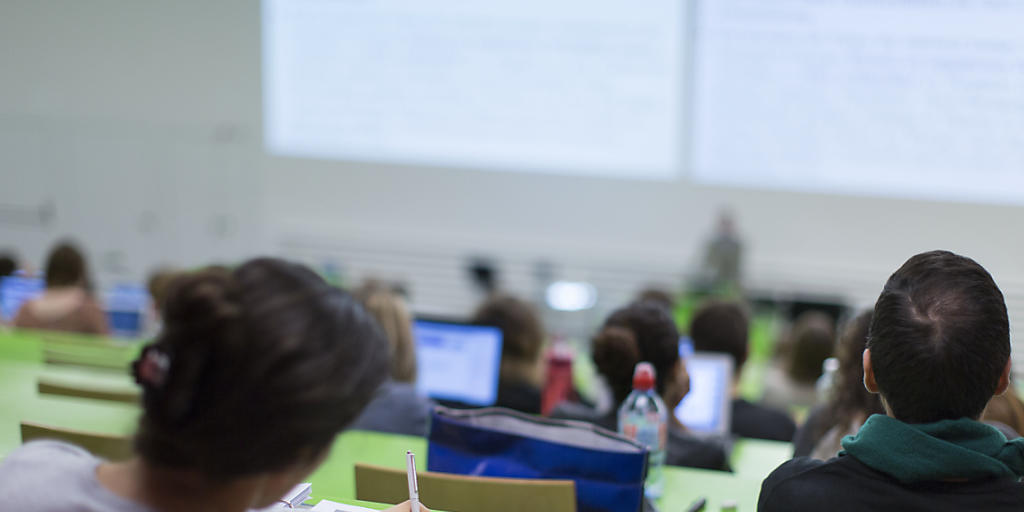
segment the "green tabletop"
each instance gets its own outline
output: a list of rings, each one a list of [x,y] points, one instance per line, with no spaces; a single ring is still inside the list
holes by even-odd
[[[328,459],[310,478],[316,498],[337,501],[355,498],[354,464],[358,462],[370,463],[403,470],[405,466],[405,450],[411,450],[417,454],[417,470],[426,471],[427,442],[424,438],[358,431],[349,431],[339,436]],[[659,509],[667,511],[683,511],[694,501],[702,497],[708,500],[707,510],[717,510],[723,502],[731,500],[737,502],[740,510],[754,510],[763,475],[732,474],[716,471],[669,466],[665,468],[665,492],[659,503]],[[776,443],[743,440],[739,443],[744,459],[772,452]]]
[[[761,481],[777,467],[792,458],[793,450],[792,444],[784,442],[753,439],[738,439],[734,444],[730,461],[736,475],[740,477]]]
[[[354,464],[361,462],[399,469],[405,469],[406,451],[411,449],[416,455],[417,471],[426,471],[427,442],[424,438],[362,431],[348,431],[339,436],[332,447],[331,453],[327,459],[311,476],[309,480],[313,485],[314,495],[319,499],[327,499],[335,501],[355,498]]]

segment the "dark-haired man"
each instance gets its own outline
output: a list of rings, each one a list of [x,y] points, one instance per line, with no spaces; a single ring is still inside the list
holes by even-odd
[[[732,356],[735,366],[733,392],[733,398],[731,406],[731,434],[741,437],[763,439],[788,442],[793,439],[796,429],[794,421],[784,412],[745,400],[737,395],[738,384],[749,349],[749,321],[746,313],[740,305],[734,302],[712,301],[701,306],[691,320],[689,335],[697,351],[722,353]]]
[[[838,457],[824,462],[799,457],[782,465],[763,482],[758,511],[849,510],[983,510],[987,511],[1024,510],[1024,486],[1018,481],[1024,473],[1024,440],[1009,441],[997,430],[977,420],[992,396],[1003,393],[1009,385],[1010,349],[1008,321],[1004,298],[989,273],[973,260],[949,252],[935,251],[914,256],[890,277],[876,303],[863,363],[865,388],[881,396],[887,414],[871,416],[856,436],[848,436]]]

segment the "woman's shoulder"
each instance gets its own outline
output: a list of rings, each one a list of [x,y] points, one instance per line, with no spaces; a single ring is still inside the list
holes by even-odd
[[[0,482],[11,476],[28,471],[36,471],[50,474],[62,472],[80,466],[93,466],[101,461],[85,450],[77,446],[63,442],[51,440],[39,440],[26,443],[6,456],[0,464]]]
[[[67,443],[49,440],[40,440],[26,443],[6,456],[0,464],[0,497],[9,497],[17,493],[30,493],[34,490],[44,491],[52,487],[55,482],[65,481],[69,475],[82,474],[91,475],[92,469],[101,461],[83,449]]]

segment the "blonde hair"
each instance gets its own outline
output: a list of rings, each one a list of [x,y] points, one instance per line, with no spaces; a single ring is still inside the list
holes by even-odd
[[[355,294],[368,312],[374,317],[385,332],[389,347],[391,377],[397,382],[415,382],[417,367],[415,348],[412,331],[412,319],[404,300],[399,294],[376,282],[367,282]]]

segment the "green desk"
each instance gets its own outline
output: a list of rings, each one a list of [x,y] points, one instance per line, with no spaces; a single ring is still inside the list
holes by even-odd
[[[718,509],[723,501],[732,500],[737,502],[740,510],[755,510],[761,482],[770,471],[789,458],[791,449],[787,443],[744,439],[737,442],[733,452],[733,462],[738,468],[735,474],[713,471],[669,466],[665,468],[665,493],[659,503],[659,509],[667,511],[683,511],[700,496],[708,499],[707,511],[714,511]],[[350,431],[339,436],[328,459],[310,478],[317,498],[337,501],[355,498],[354,463],[361,462],[376,464],[397,469],[404,469],[406,449],[417,454],[417,469],[426,471],[427,442],[423,438],[358,431]]]
[[[793,450],[791,443],[753,439],[738,439],[734,444],[730,460],[736,476],[756,480],[760,482],[778,466],[792,458]]]
[[[20,445],[20,421],[28,421],[111,434],[126,435],[134,431],[139,412],[138,407],[129,404],[37,394],[36,384],[38,376],[46,370],[42,366],[0,360],[0,428],[0,458]]]

